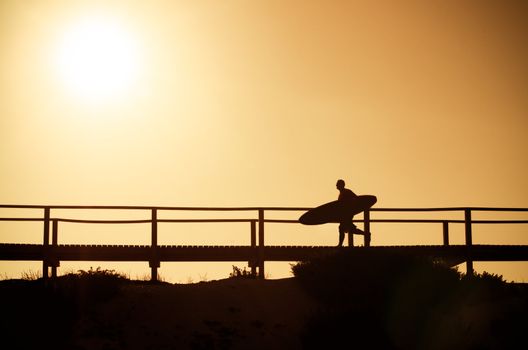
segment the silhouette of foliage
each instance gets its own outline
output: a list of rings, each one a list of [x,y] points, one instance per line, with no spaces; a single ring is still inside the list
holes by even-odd
[[[494,349],[517,348],[514,344],[524,337],[523,329],[527,329],[528,323],[522,316],[528,309],[526,287],[505,283],[502,277],[485,273],[473,276],[465,276],[454,269],[428,259],[395,254],[363,255],[345,251],[332,255],[323,256],[292,266],[292,271],[303,287],[320,302],[321,308],[305,326],[302,337],[305,349],[332,348],[348,343],[358,348],[409,349],[470,349],[479,348]]]
[[[234,265],[232,266],[233,270],[229,275],[230,278],[252,278],[256,277],[251,273],[251,271],[246,269],[246,267],[243,268],[243,269]]]
[[[108,270],[97,267],[94,271],[91,267],[88,271],[84,270],[78,270],[78,273],[72,273],[64,275],[56,281],[57,291],[63,292],[64,297],[73,299],[78,307],[84,307],[92,303],[105,301],[110,299],[118,294],[120,288],[124,282],[129,281],[125,276],[113,270]]]
[[[14,348],[27,349],[42,348],[44,344],[53,345],[53,349],[71,349],[72,328],[76,320],[93,311],[96,304],[108,301],[118,294],[122,285],[130,282],[126,277],[112,270],[94,269],[90,268],[88,271],[80,270],[76,273],[70,273],[59,277],[54,281],[46,283],[42,279],[32,280],[16,280],[2,281],[0,291],[0,298],[5,301],[0,326],[5,335],[4,341],[8,344],[13,344]],[[32,333],[30,337],[23,333],[30,329]]]

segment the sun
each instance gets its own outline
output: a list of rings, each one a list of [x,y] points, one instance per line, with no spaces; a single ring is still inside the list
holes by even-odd
[[[139,73],[139,52],[137,42],[119,21],[101,17],[87,17],[76,22],[66,29],[59,43],[56,62],[58,73],[68,92],[72,93],[85,100],[93,102],[101,102],[110,100],[126,93],[136,81]]]

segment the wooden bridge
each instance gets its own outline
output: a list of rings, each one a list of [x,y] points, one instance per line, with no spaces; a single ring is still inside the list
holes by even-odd
[[[467,274],[473,273],[473,261],[528,261],[528,245],[473,245],[472,225],[493,224],[527,224],[528,220],[472,220],[472,214],[476,212],[528,212],[528,208],[470,208],[466,207],[448,208],[373,208],[363,213],[363,219],[353,221],[363,223],[363,232],[370,232],[371,223],[424,223],[441,225],[442,229],[443,245],[419,246],[370,246],[366,240],[364,247],[353,247],[353,235],[349,235],[348,248],[342,248],[323,246],[265,246],[265,223],[298,224],[298,220],[268,219],[266,213],[273,212],[295,211],[300,212],[311,208],[275,207],[223,207],[217,208],[195,207],[96,206],[49,206],[27,205],[0,205],[0,209],[33,209],[42,210],[42,217],[0,217],[0,221],[37,221],[43,223],[43,244],[30,244],[0,243],[0,260],[43,261],[43,278],[48,279],[51,267],[51,277],[56,277],[60,261],[141,261],[148,262],[151,269],[151,280],[157,280],[157,270],[161,262],[222,261],[247,261],[253,274],[264,278],[265,261],[300,261],[324,254],[330,254],[341,249],[348,249],[355,254],[367,255],[372,253],[395,252],[438,259],[454,265],[466,262]],[[210,246],[158,245],[158,223],[203,223],[215,223],[230,222],[249,223],[250,245],[244,246]],[[150,245],[75,245],[58,243],[60,222],[91,224],[150,224]],[[63,210],[131,210],[147,212],[151,218],[143,220],[85,220],[70,218],[60,218],[52,215],[54,211]],[[226,211],[252,213],[251,218],[235,219],[160,219],[157,214],[167,211],[220,212]],[[371,219],[371,212],[388,212],[407,213],[412,212],[463,213],[463,219]],[[449,245],[449,229],[451,224],[460,224],[464,226],[465,245]]]

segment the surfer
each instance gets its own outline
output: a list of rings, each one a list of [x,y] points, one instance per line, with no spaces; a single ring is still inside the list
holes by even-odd
[[[353,222],[353,215],[348,217],[343,217],[340,222],[339,229],[339,242],[338,247],[341,247],[343,244],[345,233],[352,234],[361,234],[365,236],[367,245],[369,245],[370,241],[370,234],[367,234],[361,230],[356,227]],[[339,179],[336,184],[336,187],[339,191],[338,201],[343,201],[354,200],[357,196],[353,191],[345,187],[345,183],[343,179]]]

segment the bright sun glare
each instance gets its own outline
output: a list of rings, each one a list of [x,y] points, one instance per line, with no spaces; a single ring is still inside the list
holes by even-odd
[[[139,63],[139,55],[137,43],[128,31],[118,22],[107,18],[97,17],[91,17],[79,21],[67,28],[59,44],[57,59],[57,65],[58,71],[68,91],[86,100],[94,102],[102,102],[121,95],[131,88],[138,75]]]

